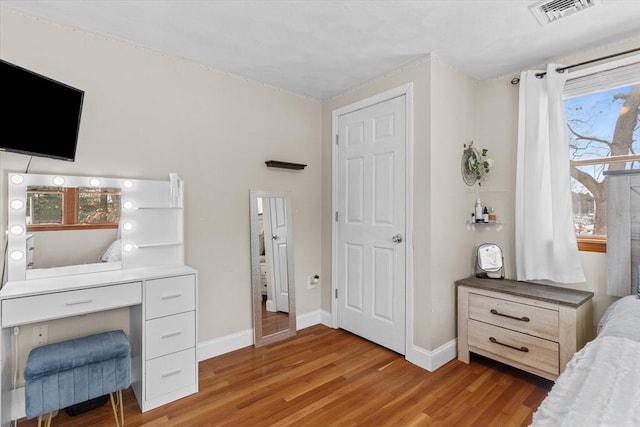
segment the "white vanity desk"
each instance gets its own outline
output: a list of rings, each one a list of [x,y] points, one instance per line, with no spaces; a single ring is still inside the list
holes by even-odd
[[[177,266],[173,267],[152,267],[111,271],[41,279],[7,282],[0,292],[2,335],[2,425],[7,425],[12,418],[18,418],[24,414],[11,414],[10,367],[5,358],[10,354],[12,330],[15,326],[130,306],[130,338],[132,357],[132,386],[141,409],[144,412],[198,391],[196,343],[197,271],[189,267]]]
[[[12,420],[24,416],[24,390],[12,390],[16,356],[13,352],[13,327],[109,310],[129,307],[129,331],[132,365],[132,387],[140,407],[144,412],[198,391],[197,348],[197,271],[184,265],[183,198],[183,183],[177,175],[171,173],[169,181],[157,181],[111,178],[8,173],[7,194],[7,262],[8,280],[0,291],[0,310],[1,336],[0,345],[1,387],[0,424],[4,427]],[[119,243],[118,260],[89,264],[65,265],[61,267],[31,269],[28,261],[35,245],[35,255],[39,255],[38,235],[32,243],[27,216],[28,194],[30,189],[102,188],[119,190],[122,202],[116,239]],[[73,252],[63,244],[56,250]],[[88,321],[78,316],[78,322]]]

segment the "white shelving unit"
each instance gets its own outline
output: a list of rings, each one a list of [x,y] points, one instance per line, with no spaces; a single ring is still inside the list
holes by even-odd
[[[129,230],[122,229],[122,235],[123,249],[128,242],[130,251],[123,251],[123,268],[147,267],[153,265],[171,265],[184,263],[184,248],[182,194],[181,187],[177,190],[171,190],[171,183],[167,181],[145,181],[128,189],[122,188],[123,207],[126,201],[135,201],[129,210],[123,208],[121,218],[122,224],[129,223]]]

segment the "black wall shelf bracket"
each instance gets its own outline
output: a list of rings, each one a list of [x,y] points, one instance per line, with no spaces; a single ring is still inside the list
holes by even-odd
[[[264,163],[269,167],[282,168],[286,169],[301,170],[303,169],[308,165],[304,164],[294,163],[278,161],[274,160],[269,160]]]

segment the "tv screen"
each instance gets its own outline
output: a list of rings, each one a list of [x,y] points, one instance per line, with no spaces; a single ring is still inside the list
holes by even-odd
[[[84,92],[80,90],[2,60],[0,60],[0,103],[4,112],[0,117],[2,137],[0,139],[0,150],[70,161],[74,161],[80,122]]]

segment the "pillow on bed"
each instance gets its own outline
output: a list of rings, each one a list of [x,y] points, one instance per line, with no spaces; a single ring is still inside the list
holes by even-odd
[[[640,299],[633,295],[629,295],[616,301],[607,308],[598,325],[598,336],[613,336],[626,338],[640,342],[640,328],[637,327],[640,325]]]
[[[118,239],[113,242],[102,255],[100,259],[104,262],[110,262],[121,261],[121,240]]]

